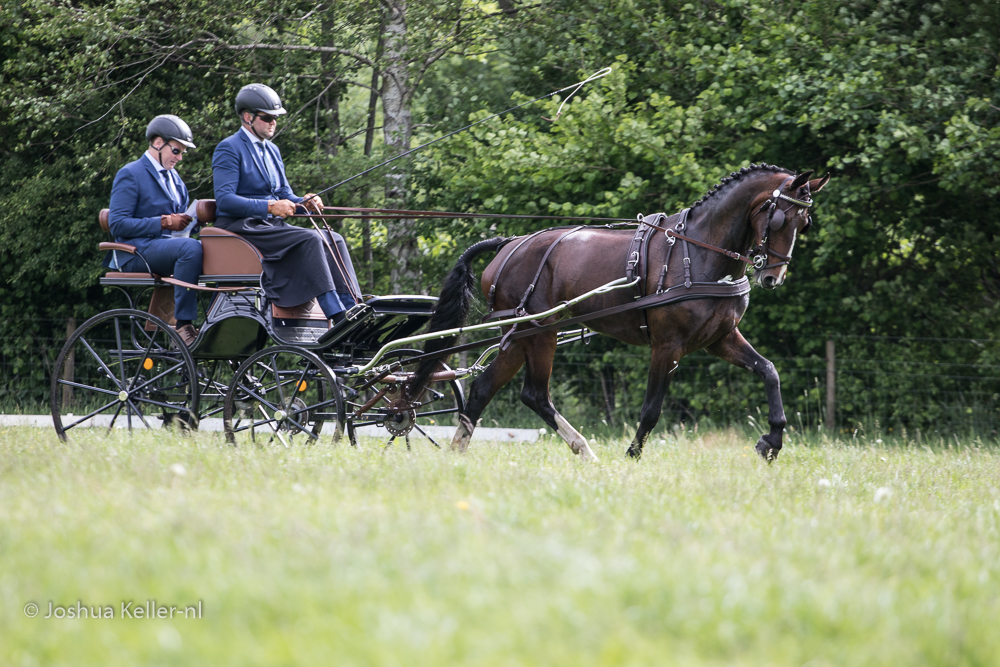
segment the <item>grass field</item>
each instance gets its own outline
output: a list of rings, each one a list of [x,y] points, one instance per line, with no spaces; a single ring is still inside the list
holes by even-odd
[[[1000,659],[1000,450],[972,443],[926,447],[864,441],[807,443],[794,434],[776,464],[767,467],[752,453],[753,436],[735,432],[681,434],[649,447],[641,464],[625,460],[623,440],[597,443],[601,464],[581,465],[561,442],[547,437],[535,445],[476,446],[465,456],[435,450],[332,447],[230,448],[217,435],[80,435],[67,446],[42,429],[10,429],[0,433],[0,662],[4,665],[843,665],[996,665]],[[149,599],[164,607],[202,604],[201,618],[121,618],[121,602],[143,607]],[[111,607],[115,618],[46,618],[50,602],[57,607]],[[26,617],[28,602],[38,604],[38,616]]]

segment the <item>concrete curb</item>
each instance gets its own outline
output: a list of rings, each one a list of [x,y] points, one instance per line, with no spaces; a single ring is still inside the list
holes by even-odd
[[[537,429],[492,428],[480,427],[474,432],[472,440],[486,442],[536,442],[540,436]],[[30,427],[54,429],[51,415],[0,415],[0,427]],[[450,426],[421,426],[428,436],[443,446],[449,444],[457,428]],[[98,415],[75,428],[107,428],[111,420],[109,415]],[[209,418],[202,421],[199,427],[199,431],[216,432],[223,432],[223,420],[219,418]],[[374,426],[366,426],[359,429],[360,436],[389,439],[386,430]],[[115,425],[116,429],[123,429],[127,427],[126,419],[120,417]],[[410,434],[410,439],[426,440],[415,428]],[[133,419],[133,428],[146,429],[139,419]],[[155,428],[162,428],[161,421],[157,420],[151,425]]]

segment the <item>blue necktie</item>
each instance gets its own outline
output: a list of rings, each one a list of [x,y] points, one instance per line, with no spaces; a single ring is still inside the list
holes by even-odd
[[[261,154],[261,158],[265,173],[267,174],[272,191],[276,190],[277,186],[277,180],[272,170],[271,164],[266,153],[263,143],[256,143]]]
[[[172,180],[169,175],[168,170],[161,168],[160,173],[164,179],[167,190],[171,198],[178,207],[182,207],[184,205],[180,200],[179,193],[175,187]]]

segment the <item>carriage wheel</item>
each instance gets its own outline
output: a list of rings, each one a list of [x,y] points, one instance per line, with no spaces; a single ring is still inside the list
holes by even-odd
[[[200,419],[213,418],[221,418],[226,395],[232,382],[232,377],[238,369],[240,364],[238,360],[227,360],[214,359],[210,360],[196,360],[199,393]]]
[[[385,429],[387,437],[386,447],[399,438],[404,438],[409,449],[409,435],[413,430],[427,438],[437,447],[441,446],[427,432],[427,426],[457,425],[457,416],[464,408],[464,392],[458,380],[431,382],[416,402],[408,403],[401,398],[401,387],[388,387],[379,385],[360,391],[347,391],[353,396],[347,400],[347,432],[352,445],[358,446],[358,429],[364,426],[375,425]],[[386,354],[382,361],[388,363],[421,354],[419,350],[396,350]],[[366,379],[359,379],[351,383],[356,387],[364,385]],[[384,388],[385,392],[373,405],[367,406]],[[406,364],[403,360],[403,370],[411,370]],[[451,370],[446,365],[442,364],[444,370]]]
[[[267,443],[278,441],[288,447],[294,439],[317,442],[326,422],[333,422],[332,428],[327,430],[335,444],[342,436],[344,428],[344,405],[340,383],[324,362],[315,354],[307,350],[290,346],[281,345],[263,349],[249,357],[238,369],[226,395],[223,411],[224,428],[227,440],[236,445],[236,434],[247,431],[254,442],[265,439]]]
[[[195,364],[188,349],[172,327],[159,318],[139,310],[118,309],[102,313],[84,322],[69,338],[57,357],[51,382],[51,407],[54,426],[59,437],[65,441],[69,430],[82,426],[104,427],[109,431],[117,426],[153,428],[158,421],[188,428],[198,428],[198,389]],[[64,394],[71,396],[69,405],[63,405]]]

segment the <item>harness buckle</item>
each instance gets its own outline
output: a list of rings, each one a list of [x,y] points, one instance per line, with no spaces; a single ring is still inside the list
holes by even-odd
[[[760,270],[765,268],[767,263],[767,256],[763,254],[755,256],[753,260],[753,265],[756,269]]]

